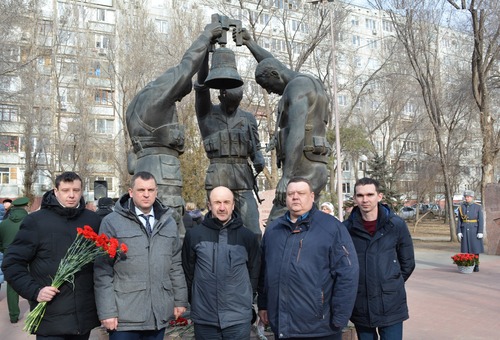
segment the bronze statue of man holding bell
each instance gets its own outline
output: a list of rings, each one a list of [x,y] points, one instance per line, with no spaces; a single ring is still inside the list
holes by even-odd
[[[255,184],[255,178],[249,160],[257,174],[263,170],[264,164],[264,159],[260,149],[260,144],[256,119],[252,114],[239,108],[243,95],[243,82],[237,71],[234,52],[230,49],[225,47],[226,41],[225,31],[218,40],[220,47],[214,50],[212,54],[212,69],[208,72],[209,52],[207,52],[198,74],[197,82],[194,87],[196,92],[196,110],[199,127],[207,156],[210,160],[210,164],[206,174],[205,186],[208,196],[212,189],[221,186],[229,188],[234,193],[236,211],[240,214],[244,225],[260,237],[259,214],[257,204],[253,192]],[[214,15],[211,20],[220,22],[224,30],[228,30],[232,25],[241,32],[241,22]],[[219,89],[219,97],[220,104],[214,105],[211,101],[210,88]]]

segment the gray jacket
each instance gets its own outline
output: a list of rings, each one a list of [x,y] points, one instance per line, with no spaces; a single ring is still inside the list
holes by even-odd
[[[179,237],[177,225],[180,220],[173,210],[165,207],[157,200],[153,206],[156,220],[152,236],[148,237],[146,230],[135,213],[135,209],[132,199],[126,194],[116,203],[114,212],[106,216],[102,221],[100,231],[110,237],[114,237],[128,246],[128,253],[114,261],[107,257],[102,257],[96,260],[94,267],[94,278],[96,302],[99,320],[118,317],[118,331],[163,329],[173,317],[174,307],[187,307],[187,290],[181,263],[181,243]]]

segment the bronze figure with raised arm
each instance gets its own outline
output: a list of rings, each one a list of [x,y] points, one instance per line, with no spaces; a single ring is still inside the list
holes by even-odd
[[[330,112],[327,92],[319,79],[311,75],[300,73],[289,69],[269,52],[257,44],[251,37],[248,30],[242,29],[243,43],[251,52],[258,63],[255,72],[255,78],[258,84],[270,93],[280,94],[281,98],[278,104],[276,130],[271,142],[272,147],[276,147],[278,166],[282,168],[282,175],[277,187],[273,207],[267,221],[271,221],[277,217],[283,215],[286,210],[286,186],[291,178],[299,176],[310,180],[315,196],[315,204],[319,201],[320,193],[326,185],[328,177],[327,161],[331,148],[326,138],[326,129]]]

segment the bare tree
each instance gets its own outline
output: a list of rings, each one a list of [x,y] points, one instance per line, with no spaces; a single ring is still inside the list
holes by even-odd
[[[419,86],[425,110],[433,129],[438,150],[441,169],[447,201],[447,208],[450,224],[450,234],[452,241],[456,239],[452,205],[453,189],[451,185],[452,180],[450,172],[450,155],[449,151],[453,136],[450,132],[458,126],[457,113],[463,112],[463,106],[454,111],[449,111],[446,105],[446,83],[444,75],[445,68],[442,62],[444,57],[443,52],[440,48],[440,40],[443,35],[443,27],[441,26],[445,12],[438,4],[428,4],[424,1],[414,1],[402,10],[401,5],[396,1],[390,1],[390,7],[398,10],[387,10],[394,25],[397,37],[403,48],[413,71],[413,75]],[[377,5],[381,9],[388,5],[387,2],[376,0]]]
[[[500,133],[495,128],[496,120],[493,113],[492,89],[498,89],[495,82],[498,78],[498,64],[500,60],[500,4],[496,1],[489,1],[477,0],[467,1],[446,0],[461,15],[466,11],[473,36],[473,48],[471,56],[471,79],[472,91],[475,102],[480,113],[480,123],[482,139],[482,167],[481,194],[483,201],[486,197],[485,192],[486,185],[495,182],[494,174],[495,162],[499,151]]]

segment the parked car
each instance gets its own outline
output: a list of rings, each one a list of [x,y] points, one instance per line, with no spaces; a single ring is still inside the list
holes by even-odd
[[[399,216],[405,220],[414,218],[416,214],[416,209],[412,207],[408,206],[405,206],[401,208],[400,209],[398,212],[398,216]]]
[[[436,204],[429,204],[429,209],[434,216],[443,216],[444,214],[444,210],[440,208],[440,206]]]

